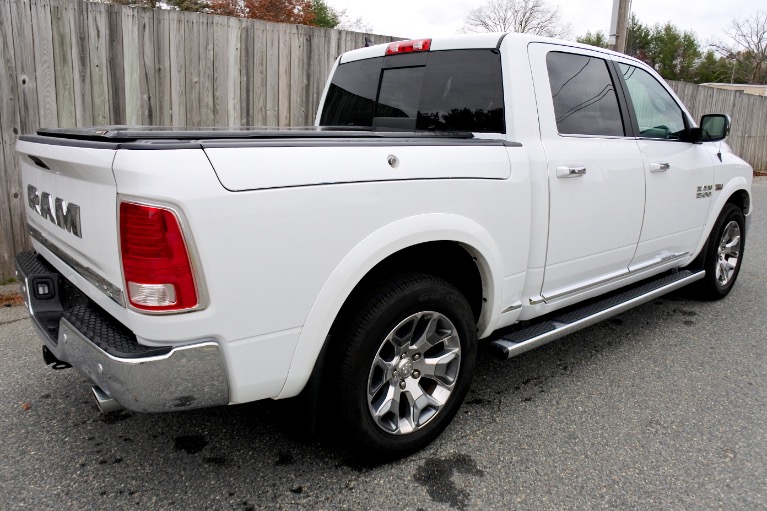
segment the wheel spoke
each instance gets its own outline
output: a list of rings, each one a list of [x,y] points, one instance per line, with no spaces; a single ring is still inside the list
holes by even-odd
[[[391,341],[397,351],[397,355],[401,355],[412,343],[412,338],[419,319],[421,315],[416,315],[407,322],[401,325],[390,334]]]
[[[412,423],[416,426],[421,426],[426,422],[440,410],[444,404],[431,395],[423,391],[423,389],[418,385],[416,385],[417,393],[412,393],[411,396]]]
[[[415,365],[421,372],[424,377],[428,377],[451,386],[454,381],[456,375],[450,374],[450,364],[458,359],[460,354],[458,349],[448,349],[433,357],[422,359],[422,363]]]
[[[384,397],[378,406],[374,405],[373,414],[378,423],[383,425],[384,422],[389,414],[393,415],[392,420],[395,426],[399,419],[399,404],[401,395],[401,391],[397,385],[390,385]]]
[[[740,240],[740,236],[736,236],[726,243],[724,247],[723,254],[735,257],[739,256]]]
[[[424,352],[453,334],[452,328],[444,328],[447,326],[441,319],[441,315],[434,314],[428,319],[428,323],[422,333],[413,345],[413,349],[419,351]]]

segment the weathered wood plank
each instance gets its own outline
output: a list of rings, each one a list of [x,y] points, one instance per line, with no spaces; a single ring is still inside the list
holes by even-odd
[[[8,0],[0,0],[0,178],[0,196],[3,202],[0,215],[8,219],[0,224],[3,232],[0,238],[0,271],[10,271],[13,266],[13,258],[18,248],[24,245],[24,228],[25,222],[21,199],[19,175],[14,150],[14,144],[20,130],[20,121],[18,112],[17,79],[10,5]]]
[[[320,29],[312,28],[310,38],[310,66],[308,71],[310,95],[309,96],[309,104],[307,108],[309,116],[309,124],[313,124],[316,114],[321,96],[328,73],[327,69],[328,65],[325,54],[326,48],[325,31]]]
[[[303,120],[305,112],[305,103],[306,77],[304,71],[304,62],[305,36],[303,27],[296,25],[288,25],[288,31],[290,42],[290,90],[289,104],[290,111],[289,124],[292,126],[300,126],[305,124]]]
[[[106,5],[108,26],[107,37],[107,50],[108,56],[107,69],[109,93],[109,102],[110,124],[122,125],[127,123],[126,113],[125,74],[123,43],[122,14],[123,8],[117,5]]]
[[[241,97],[240,106],[240,124],[243,126],[254,126],[254,98],[253,69],[254,37],[255,25],[253,21],[249,20],[243,20],[243,24],[240,33],[240,90]]]
[[[58,125],[58,118],[56,100],[56,93],[54,69],[53,44],[51,26],[50,2],[46,0],[32,0],[32,30],[34,41],[35,72],[38,98],[39,126],[44,127],[53,127]]]
[[[267,81],[267,35],[266,22],[258,21],[254,21],[253,48],[252,70],[253,90],[253,125],[258,126],[264,126],[268,124],[267,119],[267,90],[268,86]]]
[[[0,274],[4,279],[13,275],[14,269],[15,244],[12,223],[13,217],[10,210],[9,197],[8,191],[5,184],[5,172],[0,170]],[[5,166],[5,144],[0,141],[0,165]],[[0,117],[0,127],[4,119]]]
[[[185,46],[186,74],[186,121],[189,126],[201,126],[200,109],[201,102],[200,85],[200,74],[201,70],[200,61],[200,15],[191,13],[182,13],[184,21],[184,33],[187,44]]]
[[[34,42],[32,30],[32,14],[30,0],[18,0],[11,3],[11,19],[14,47],[14,55],[16,70],[16,86],[18,97],[19,119],[19,133],[31,133],[39,128],[39,117],[37,83],[34,60]]]
[[[154,14],[154,66],[156,78],[156,99],[155,103],[156,109],[156,124],[169,127],[172,123],[172,117],[171,113],[172,105],[171,93],[170,36],[170,17],[163,12]]]
[[[267,84],[266,95],[266,123],[270,126],[277,126],[279,123],[279,93],[280,87],[279,78],[280,72],[279,49],[279,26],[274,24],[268,24],[266,27],[267,47],[266,77]]]
[[[107,55],[108,41],[108,22],[107,11],[104,4],[91,3],[88,10],[88,39],[91,85],[91,99],[94,125],[106,125],[110,123],[109,97],[109,80]]]
[[[57,114],[59,127],[76,127],[74,80],[72,62],[71,33],[69,9],[69,2],[57,0],[51,2],[51,24],[53,45]]]
[[[93,113],[91,95],[91,84],[89,54],[89,47],[87,27],[87,9],[90,2],[72,2],[69,11],[70,34],[71,40],[73,76],[76,121],[78,126],[93,126]]]
[[[230,62],[228,57],[229,45],[229,32],[228,18],[221,16],[213,16],[213,112],[214,124],[218,126],[229,126],[228,109],[228,95],[229,91],[228,84],[229,68]]]
[[[289,126],[291,121],[290,104],[291,80],[291,33],[287,24],[279,24],[278,30],[279,36],[279,80],[278,103],[278,112],[279,126]]]
[[[186,126],[186,90],[185,27],[185,20],[182,13],[178,12],[171,12],[169,15],[169,49],[170,71],[171,93],[171,124],[174,126]]]
[[[140,66],[137,8],[122,10],[122,29],[124,78],[125,104],[125,120],[128,125],[140,125],[142,120],[141,109]]]
[[[201,15],[199,18],[199,25],[200,35],[199,39],[200,77],[199,89],[200,99],[200,125],[209,127],[215,125],[214,106],[214,33],[213,20],[214,16],[206,15]]]
[[[156,9],[141,9],[137,11],[138,49],[139,79],[141,125],[153,125],[157,124],[155,51],[155,38],[154,21]]]
[[[241,120],[240,111],[241,99],[240,82],[241,76],[240,72],[241,32],[242,23],[239,19],[233,18],[227,18],[228,36],[228,40],[227,59],[228,63],[226,84],[228,100],[227,105],[228,115],[228,126],[241,126]]]

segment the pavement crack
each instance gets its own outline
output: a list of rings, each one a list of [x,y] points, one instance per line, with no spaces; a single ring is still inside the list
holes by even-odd
[[[0,326],[14,323],[28,319],[27,317],[23,317],[21,318],[20,318],[13,320],[4,321],[0,322]]]

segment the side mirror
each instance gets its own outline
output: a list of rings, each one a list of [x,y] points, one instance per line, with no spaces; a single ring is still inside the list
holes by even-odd
[[[702,116],[700,124],[700,142],[712,142],[722,140],[730,133],[731,120],[729,116],[724,114],[708,114]]]

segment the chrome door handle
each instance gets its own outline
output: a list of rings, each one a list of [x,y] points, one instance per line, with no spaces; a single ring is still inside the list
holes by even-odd
[[[580,177],[586,174],[586,166],[557,166],[556,169],[556,174],[558,178],[569,178]]]
[[[651,163],[650,164],[650,172],[664,172],[670,169],[670,164],[665,162],[653,162]]]

